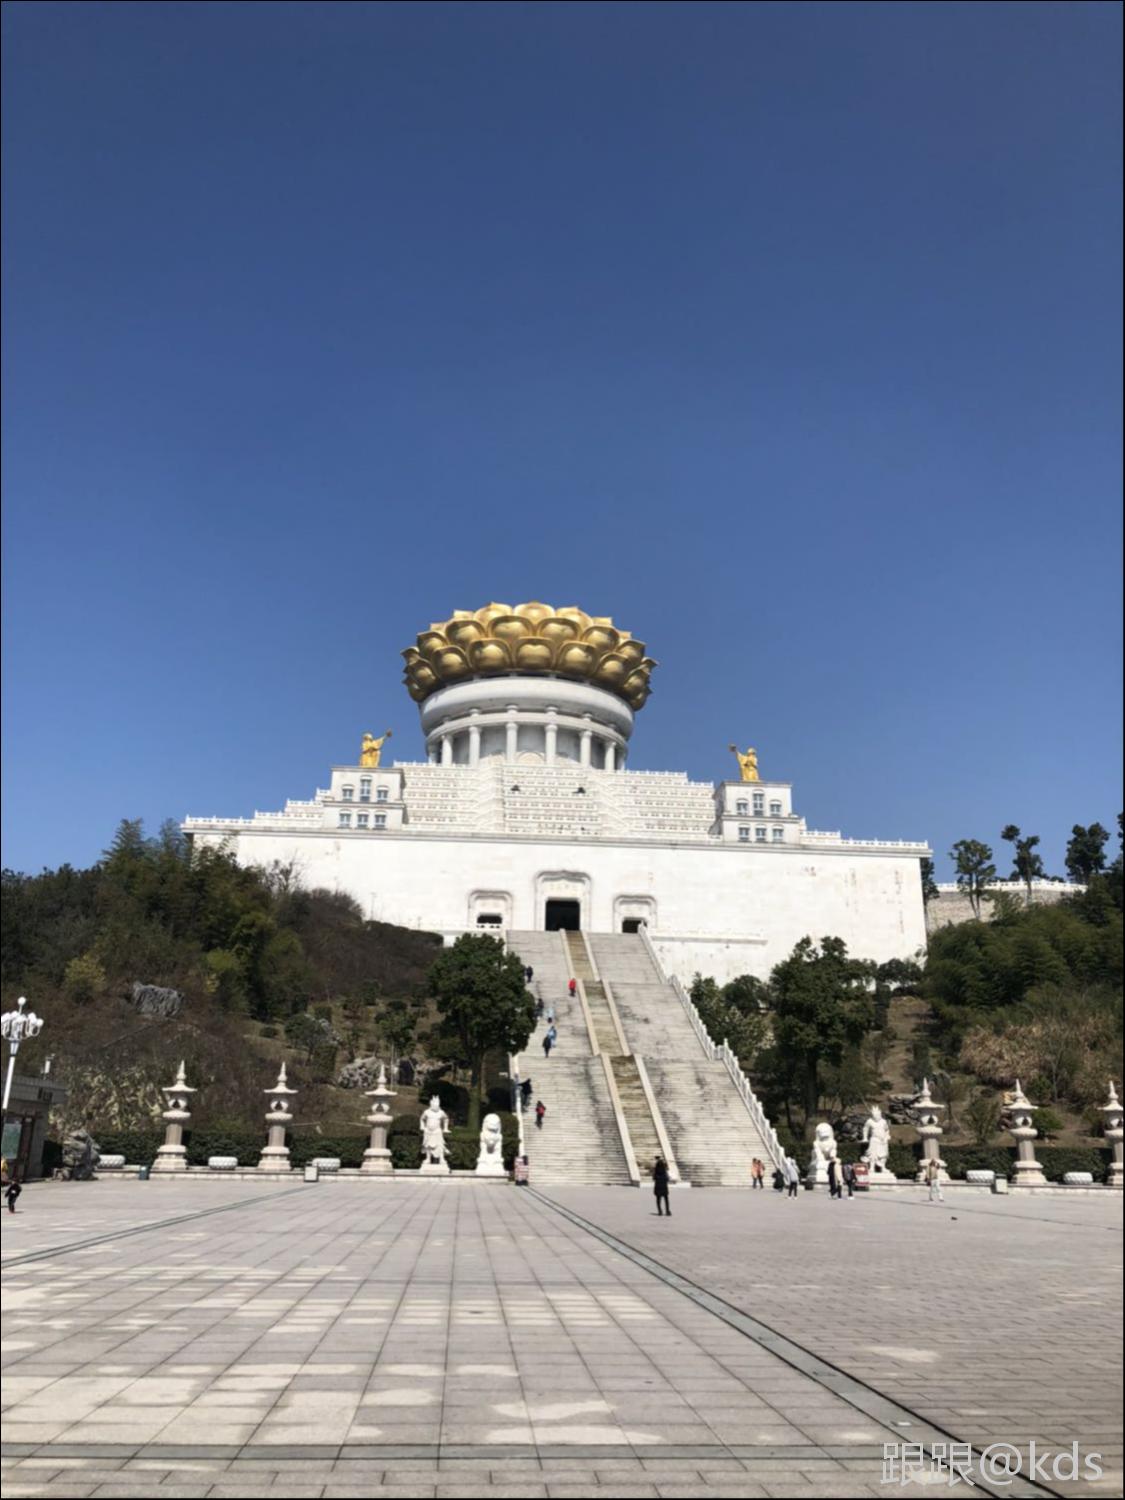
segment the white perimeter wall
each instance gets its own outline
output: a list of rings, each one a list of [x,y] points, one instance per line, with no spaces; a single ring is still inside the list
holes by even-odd
[[[331,831],[296,833],[240,831],[225,841],[221,834],[196,833],[197,843],[228,843],[242,864],[294,863],[303,885],[344,891],[356,899],[367,918],[449,934],[473,925],[474,895],[507,893],[512,928],[542,929],[545,897],[582,894],[584,928],[606,932],[619,930],[614,908],[617,898],[648,897],[655,905],[649,932],[667,970],[688,983],[696,970],[724,981],[744,972],[765,977],[802,937],[840,936],[854,956],[878,960],[913,957],[927,941],[918,858],[904,855],[717,844],[706,846],[529,841],[482,837],[469,839],[421,832],[337,835]]]

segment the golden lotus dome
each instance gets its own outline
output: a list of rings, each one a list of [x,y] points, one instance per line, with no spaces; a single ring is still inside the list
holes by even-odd
[[[455,611],[450,619],[418,634],[417,643],[404,652],[406,685],[411,697],[419,704],[437,689],[475,677],[520,674],[548,674],[586,682],[614,693],[637,710],[649,697],[651,670],[658,664],[646,655],[646,646],[607,618],[590,616],[576,606],[557,608],[537,601],[515,605],[491,603],[475,611]]]

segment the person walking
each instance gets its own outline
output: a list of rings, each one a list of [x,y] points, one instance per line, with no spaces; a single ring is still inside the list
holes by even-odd
[[[534,976],[534,968],[530,965],[525,966],[525,981],[529,986],[532,981]]]
[[[14,1214],[16,1211],[15,1204],[22,1191],[18,1175],[18,1170],[14,1167],[10,1167],[8,1177],[8,1182],[4,1194],[9,1214]]]
[[[828,1163],[828,1178],[830,1194],[830,1198],[842,1199],[841,1165],[834,1156]]]
[[[752,1160],[751,1167],[752,1188],[758,1190],[764,1190],[764,1163],[756,1157]]]
[[[546,1107],[540,1099],[536,1104],[535,1111],[536,1127],[541,1130],[546,1112]]]
[[[941,1180],[941,1166],[936,1158],[931,1157],[927,1159],[925,1171],[925,1180],[928,1186],[928,1201],[944,1203],[944,1198]]]
[[[794,1158],[790,1155],[785,1158],[785,1176],[787,1188],[787,1196],[791,1198],[797,1198],[800,1181],[800,1174],[798,1166]]]
[[[521,1104],[525,1110],[530,1106],[532,1091],[532,1084],[530,1079],[526,1079],[521,1082],[520,1088]]]
[[[847,1162],[842,1165],[842,1172],[843,1184],[847,1191],[847,1195],[848,1199],[853,1198],[855,1189],[856,1179],[856,1173],[854,1163]]]
[[[543,1038],[543,1047],[545,1058],[549,1058],[552,1049],[557,1039],[557,1031],[552,1023],[549,1027]]]
[[[661,1156],[656,1157],[652,1170],[652,1175],[658,1216],[671,1216],[669,1196],[669,1170],[666,1160]]]
[[[544,1002],[542,996],[537,997],[535,1010],[536,1022],[542,1020],[544,1015]]]
[[[577,990],[577,983],[576,979],[572,977],[569,981],[568,987],[568,991],[571,998],[575,998]]]

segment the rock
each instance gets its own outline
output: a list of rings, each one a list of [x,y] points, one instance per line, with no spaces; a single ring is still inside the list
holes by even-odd
[[[94,1138],[84,1129],[76,1129],[70,1133],[62,1143],[62,1158],[64,1166],[70,1170],[74,1180],[88,1180],[92,1177],[100,1159],[100,1150]]]
[[[335,1080],[337,1086],[346,1089],[358,1089],[365,1090],[373,1087],[379,1069],[379,1059],[373,1056],[356,1058],[341,1069]]]
[[[173,988],[168,988],[134,982],[131,995],[131,1002],[141,1014],[169,1018],[178,1015],[184,1003],[183,993]]]

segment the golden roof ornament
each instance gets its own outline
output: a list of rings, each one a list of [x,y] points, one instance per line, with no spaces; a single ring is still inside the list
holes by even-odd
[[[450,619],[418,634],[417,644],[402,653],[406,662],[405,683],[412,698],[420,703],[439,688],[477,676],[509,675],[514,673],[547,674],[587,682],[616,694],[636,710],[642,707],[650,693],[649,676],[657,663],[646,656],[646,646],[605,617],[592,617],[573,605],[559,609],[539,601],[512,606],[493,602],[475,611],[455,611]]]

